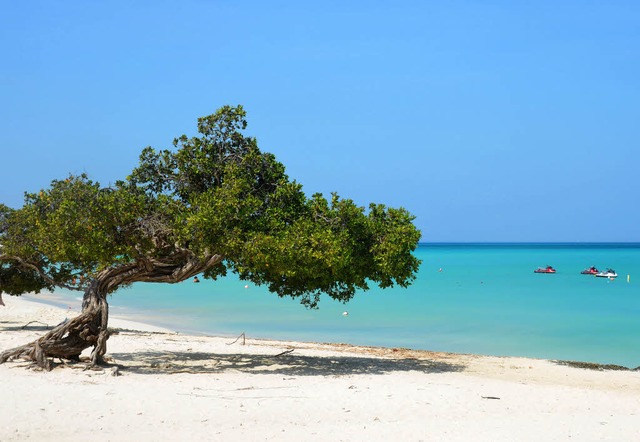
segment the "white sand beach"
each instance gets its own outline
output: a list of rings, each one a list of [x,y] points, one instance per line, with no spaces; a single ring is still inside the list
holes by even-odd
[[[438,353],[421,351],[246,339],[188,336],[111,317],[110,326],[120,330],[108,340],[108,360],[117,365],[119,376],[114,376],[114,366],[99,370],[84,370],[85,364],[57,365],[50,373],[30,369],[25,361],[16,360],[0,365],[2,408],[0,415],[0,441],[55,441],[70,440],[123,441],[261,441],[266,440],[289,441],[539,441],[543,440],[620,441],[640,440],[640,372],[576,368],[545,360]],[[4,296],[5,306],[0,308],[0,351],[30,342],[74,312],[16,297]]]

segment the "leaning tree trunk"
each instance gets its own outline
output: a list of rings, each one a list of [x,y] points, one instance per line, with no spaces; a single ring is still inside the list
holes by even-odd
[[[78,361],[82,352],[89,347],[93,347],[90,357],[89,366],[104,364],[103,357],[107,350],[107,341],[109,337],[108,324],[109,309],[106,297],[120,285],[135,282],[156,282],[173,283],[185,280],[219,263],[223,258],[219,255],[209,256],[202,260],[182,254],[174,256],[172,260],[145,259],[136,263],[104,270],[91,282],[84,294],[81,314],[76,317],[62,323],[34,342],[0,353],[0,364],[17,357],[25,357],[46,370],[52,370],[52,358],[57,358]]]
[[[96,279],[87,288],[84,295],[81,314],[55,327],[45,335],[33,342],[4,352],[0,354],[0,363],[5,363],[8,359],[23,356],[33,361],[39,366],[47,370],[52,368],[51,357],[77,361],[84,350],[92,346],[94,347],[90,359],[90,365],[103,364],[103,357],[106,351],[106,342],[109,336],[107,327],[108,321],[108,304],[106,298],[106,292],[101,291],[102,281]]]

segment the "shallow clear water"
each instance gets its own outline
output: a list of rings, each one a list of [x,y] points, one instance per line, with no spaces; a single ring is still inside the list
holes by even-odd
[[[618,364],[633,367],[640,366],[640,290],[636,287],[640,280],[640,244],[422,244],[415,253],[423,262],[416,281],[409,289],[376,289],[360,293],[350,303],[342,304],[323,297],[318,310],[308,310],[293,299],[281,299],[262,288],[245,283],[232,276],[216,282],[204,280],[198,284],[189,281],[174,285],[138,284],[115,293],[110,299],[112,313],[186,332],[236,336],[244,332],[250,337],[359,344],[481,354],[522,356]],[[602,269],[612,267],[620,276],[614,281],[580,274],[581,270],[592,265]],[[533,274],[534,268],[552,264],[557,270],[557,274]]]

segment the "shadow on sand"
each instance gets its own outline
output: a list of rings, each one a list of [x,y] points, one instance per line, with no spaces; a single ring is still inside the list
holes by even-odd
[[[108,354],[123,372],[131,372],[141,374],[165,374],[184,373],[207,374],[234,371],[255,374],[275,374],[291,376],[343,376],[363,374],[375,374],[380,375],[393,372],[417,371],[427,373],[457,372],[464,370],[465,366],[438,361],[415,359],[396,359],[343,356],[307,356],[291,354],[276,356],[271,355],[223,354],[188,352],[144,352],[142,353],[114,353]]]
[[[365,354],[361,356],[312,356],[296,355],[294,349],[291,353],[276,355],[252,354],[223,354],[199,352],[159,352],[149,351],[133,353],[107,353],[106,358],[110,365],[116,365],[120,371],[141,374],[172,374],[179,373],[212,374],[230,371],[258,374],[275,374],[291,376],[343,376],[363,374],[371,374],[382,375],[387,373],[416,371],[426,373],[461,372],[467,367],[463,364],[443,361],[427,357],[372,357]],[[1,320],[0,331],[13,332],[36,331],[50,331],[54,326],[34,321],[21,325]],[[64,365],[81,367],[84,363],[71,362]]]

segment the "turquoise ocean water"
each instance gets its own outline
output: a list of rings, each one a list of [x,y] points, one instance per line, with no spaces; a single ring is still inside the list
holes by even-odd
[[[416,281],[409,289],[396,288],[383,290],[375,288],[359,294],[346,305],[323,297],[318,310],[308,310],[294,300],[278,298],[264,288],[245,283],[232,276],[215,282],[202,279],[199,285],[189,281],[178,284],[140,284],[118,291],[110,297],[111,312],[139,321],[162,325],[177,331],[235,337],[245,332],[248,337],[410,348],[449,352],[520,356],[616,364],[632,367],[640,366],[640,244],[421,244],[415,253],[423,262]],[[591,264],[603,270],[608,267],[615,269],[619,276],[615,281],[579,274]],[[552,264],[557,270],[557,274],[533,274],[534,268]],[[60,303],[80,303],[78,294],[66,294]]]

